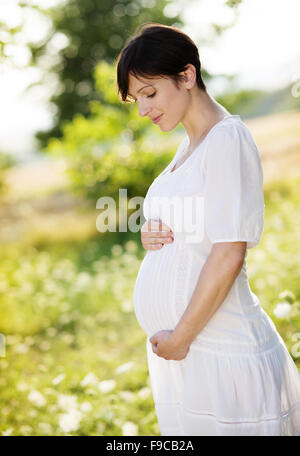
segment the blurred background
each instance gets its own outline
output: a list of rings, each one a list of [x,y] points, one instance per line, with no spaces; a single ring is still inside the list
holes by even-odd
[[[0,435],[160,435],[149,381],[145,347],[146,337],[138,325],[133,312],[132,293],[138,269],[146,252],[140,243],[140,232],[98,232],[95,222],[100,212],[96,207],[97,198],[109,195],[119,202],[119,188],[126,188],[128,199],[138,195],[144,197],[151,182],[171,160],[184,133],[182,126],[166,134],[147,119],[139,117],[136,105],[124,105],[117,96],[115,61],[123,45],[141,23],[152,21],[179,27],[191,37],[198,45],[204,80],[210,94],[232,114],[239,114],[252,133],[260,151],[264,174],[265,216],[264,234],[258,247],[249,250],[247,260],[250,285],[282,336],[296,364],[300,369],[300,294],[299,277],[300,245],[299,233],[300,135],[300,53],[298,36],[300,5],[297,0],[173,0],[0,0],[0,330],[2,343],[0,357]]]

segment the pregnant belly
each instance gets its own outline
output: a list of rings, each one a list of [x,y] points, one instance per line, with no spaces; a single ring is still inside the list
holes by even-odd
[[[184,248],[175,243],[164,245],[160,250],[154,251],[148,251],[141,264],[136,281],[133,296],[134,311],[139,325],[150,338],[156,332],[165,329],[174,329],[188,303],[197,279],[197,274],[193,278],[192,269],[191,257]]]
[[[141,264],[135,285],[133,297],[134,309],[137,320],[139,324],[146,334],[150,337],[156,332],[163,329],[172,329],[176,326],[175,301],[175,281],[177,278],[177,267],[178,259],[176,254],[178,249],[173,245],[164,245],[160,250],[154,251],[148,251]]]
[[[189,303],[200,273],[206,259],[195,256],[183,245],[174,242],[173,244],[166,244],[158,251],[148,251],[141,264],[134,287],[133,300],[135,315],[140,326],[149,338],[160,330],[175,328]],[[240,350],[255,350],[268,344],[277,336],[276,328],[261,308],[257,299],[250,289],[246,275],[240,275],[221,305],[197,336],[195,342],[210,345],[219,352],[221,349],[228,350],[229,344],[236,352],[238,346]]]

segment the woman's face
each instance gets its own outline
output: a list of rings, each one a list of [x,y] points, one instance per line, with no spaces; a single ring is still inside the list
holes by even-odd
[[[163,131],[171,131],[181,122],[186,112],[189,100],[189,93],[180,84],[180,89],[178,89],[170,78],[158,78],[152,79],[138,77],[140,78],[138,79],[130,73],[129,78],[129,88],[128,92],[131,97],[133,97],[138,104],[139,115],[143,117],[147,116],[152,120],[160,116],[161,116],[157,124]]]

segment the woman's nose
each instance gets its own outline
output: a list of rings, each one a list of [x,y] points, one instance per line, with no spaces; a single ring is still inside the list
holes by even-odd
[[[139,114],[141,117],[146,116],[149,112],[150,110],[151,112],[151,106],[150,108],[149,104],[145,103],[140,103],[138,106]]]

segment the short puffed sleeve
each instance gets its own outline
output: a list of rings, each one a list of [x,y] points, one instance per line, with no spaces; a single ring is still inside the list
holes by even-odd
[[[211,243],[242,241],[247,241],[247,248],[252,248],[258,245],[263,232],[264,214],[263,174],[260,155],[250,131],[242,122],[234,123],[230,122],[216,127],[208,137],[203,163],[204,183],[204,220],[206,233]]]

